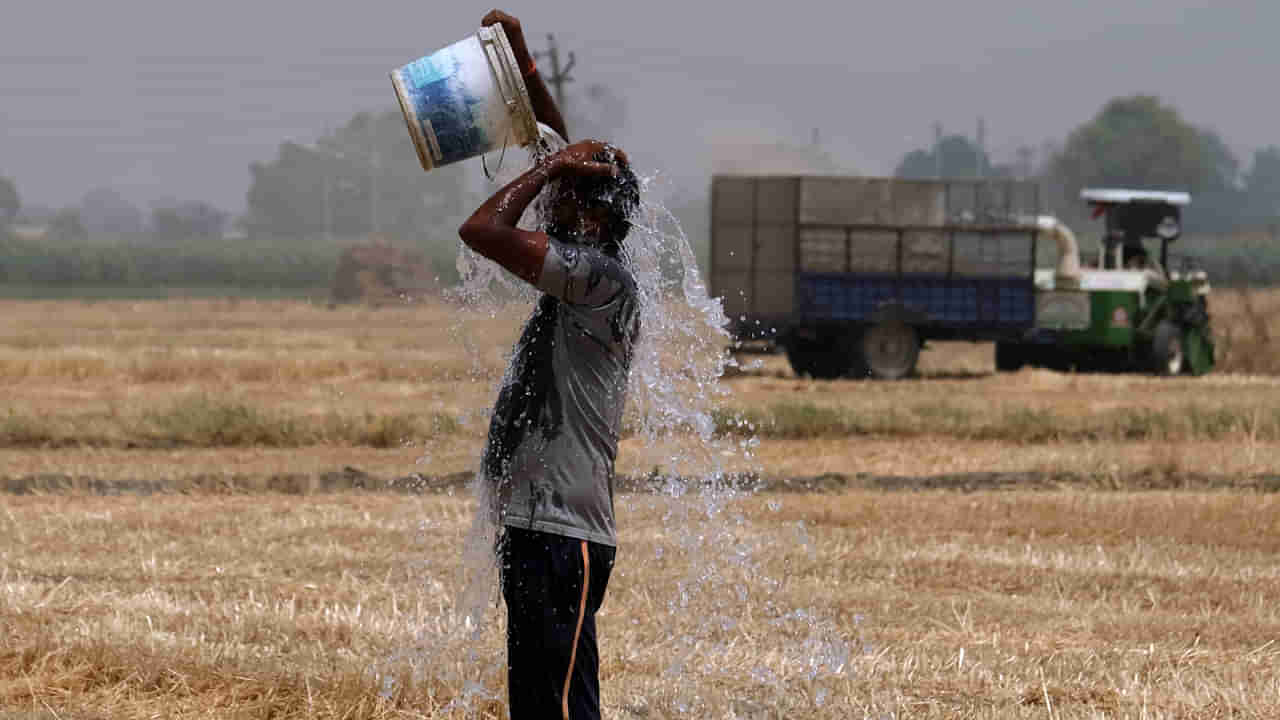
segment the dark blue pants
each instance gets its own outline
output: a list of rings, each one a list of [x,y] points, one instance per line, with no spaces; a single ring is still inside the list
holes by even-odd
[[[613,547],[542,532],[506,527],[501,543],[503,596],[508,610],[508,675],[510,720],[594,720],[600,717],[597,643],[595,615],[602,603],[615,556]]]

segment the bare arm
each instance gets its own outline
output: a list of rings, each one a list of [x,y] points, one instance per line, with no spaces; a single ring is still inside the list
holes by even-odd
[[[568,142],[570,138],[562,116],[540,71],[535,71],[532,75],[524,77],[537,120],[549,126]]]
[[[548,238],[545,233],[522,230],[516,226],[522,214],[550,178],[549,163],[544,163],[525,172],[484,202],[459,229],[459,236],[470,248],[501,265],[515,275],[532,284],[537,284],[548,245]]]
[[[546,233],[524,230],[517,227],[521,215],[549,180],[565,175],[608,175],[614,172],[613,165],[592,160],[593,155],[606,147],[597,141],[584,141],[568,147],[527,171],[505,186],[483,203],[459,229],[459,237],[472,249],[497,263],[530,284],[538,284],[549,241]]]
[[[536,119],[552,128],[568,142],[569,138],[563,118],[540,72],[535,72],[524,77]],[[482,26],[501,24],[510,43],[518,66],[522,74],[535,63],[527,46],[520,21],[514,17],[500,10],[492,10],[482,19]]]

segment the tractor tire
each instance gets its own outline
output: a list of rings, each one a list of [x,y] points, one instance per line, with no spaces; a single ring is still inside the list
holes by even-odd
[[[995,364],[997,372],[1017,372],[1027,365],[1029,353],[1026,345],[1018,343],[999,342],[995,343]]]
[[[1200,376],[1211,371],[1215,363],[1215,348],[1208,310],[1208,299],[1202,296],[1197,298],[1197,302],[1188,309],[1184,316],[1185,325],[1184,342],[1185,351],[1184,372],[1193,376]]]
[[[1203,328],[1189,328],[1185,336],[1185,351],[1184,372],[1193,376],[1199,376],[1207,373],[1214,367],[1214,346],[1207,327]]]
[[[920,351],[920,340],[917,331],[909,325],[898,323],[884,323],[871,326],[864,330],[858,342],[860,364],[868,376],[882,380],[897,380],[908,376],[914,372]]]
[[[1175,324],[1166,320],[1159,323],[1156,328],[1151,347],[1151,354],[1152,368],[1157,375],[1164,376],[1175,376],[1181,374],[1186,363],[1185,350],[1185,338],[1181,329]]]
[[[835,341],[817,341],[792,338],[786,342],[785,347],[788,360],[797,376],[819,379],[836,379],[848,374],[852,363],[842,343]]]

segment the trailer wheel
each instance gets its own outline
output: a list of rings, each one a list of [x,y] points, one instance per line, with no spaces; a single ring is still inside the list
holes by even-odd
[[[1167,376],[1176,376],[1182,372],[1185,361],[1185,339],[1183,333],[1179,327],[1173,323],[1166,320],[1159,323],[1156,328],[1151,347],[1151,353],[1153,368],[1158,375]]]
[[[998,372],[1015,372],[1020,370],[1028,364],[1028,353],[1025,345],[1017,343],[996,342],[995,347],[995,365]]]
[[[817,379],[835,379],[847,374],[851,365],[848,355],[841,343],[833,341],[817,341],[792,338],[785,345],[788,360],[794,372],[799,376],[807,376]]]
[[[884,323],[868,327],[860,337],[861,364],[870,376],[877,379],[894,380],[908,376],[915,370],[920,348],[919,336],[915,329],[909,325],[898,323]]]

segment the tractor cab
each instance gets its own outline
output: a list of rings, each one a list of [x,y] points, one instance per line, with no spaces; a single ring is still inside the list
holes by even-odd
[[[1169,245],[1181,237],[1181,211],[1190,201],[1189,193],[1115,189],[1084,189],[1081,196],[1105,222],[1096,267],[1085,271],[1082,286],[1091,291],[1093,305],[1122,302],[1129,305],[1124,313],[1115,312],[1114,320],[1124,314],[1132,334],[1129,344],[1132,358],[1144,358],[1143,363],[1162,374],[1189,372],[1197,375],[1208,371],[1214,363],[1214,347],[1208,312],[1209,281],[1203,270],[1175,272],[1169,269]],[[1095,329],[1105,326],[1117,332],[1117,323],[1095,323]]]
[[[1168,246],[1181,236],[1181,207],[1189,205],[1190,195],[1185,192],[1168,192],[1119,189],[1084,189],[1080,195],[1093,209],[1094,217],[1104,216],[1105,224],[1098,255],[1097,270],[1114,270],[1141,271],[1156,285],[1166,286],[1171,279],[1168,269]],[[1158,257],[1152,256],[1146,243],[1150,240],[1159,240]]]

